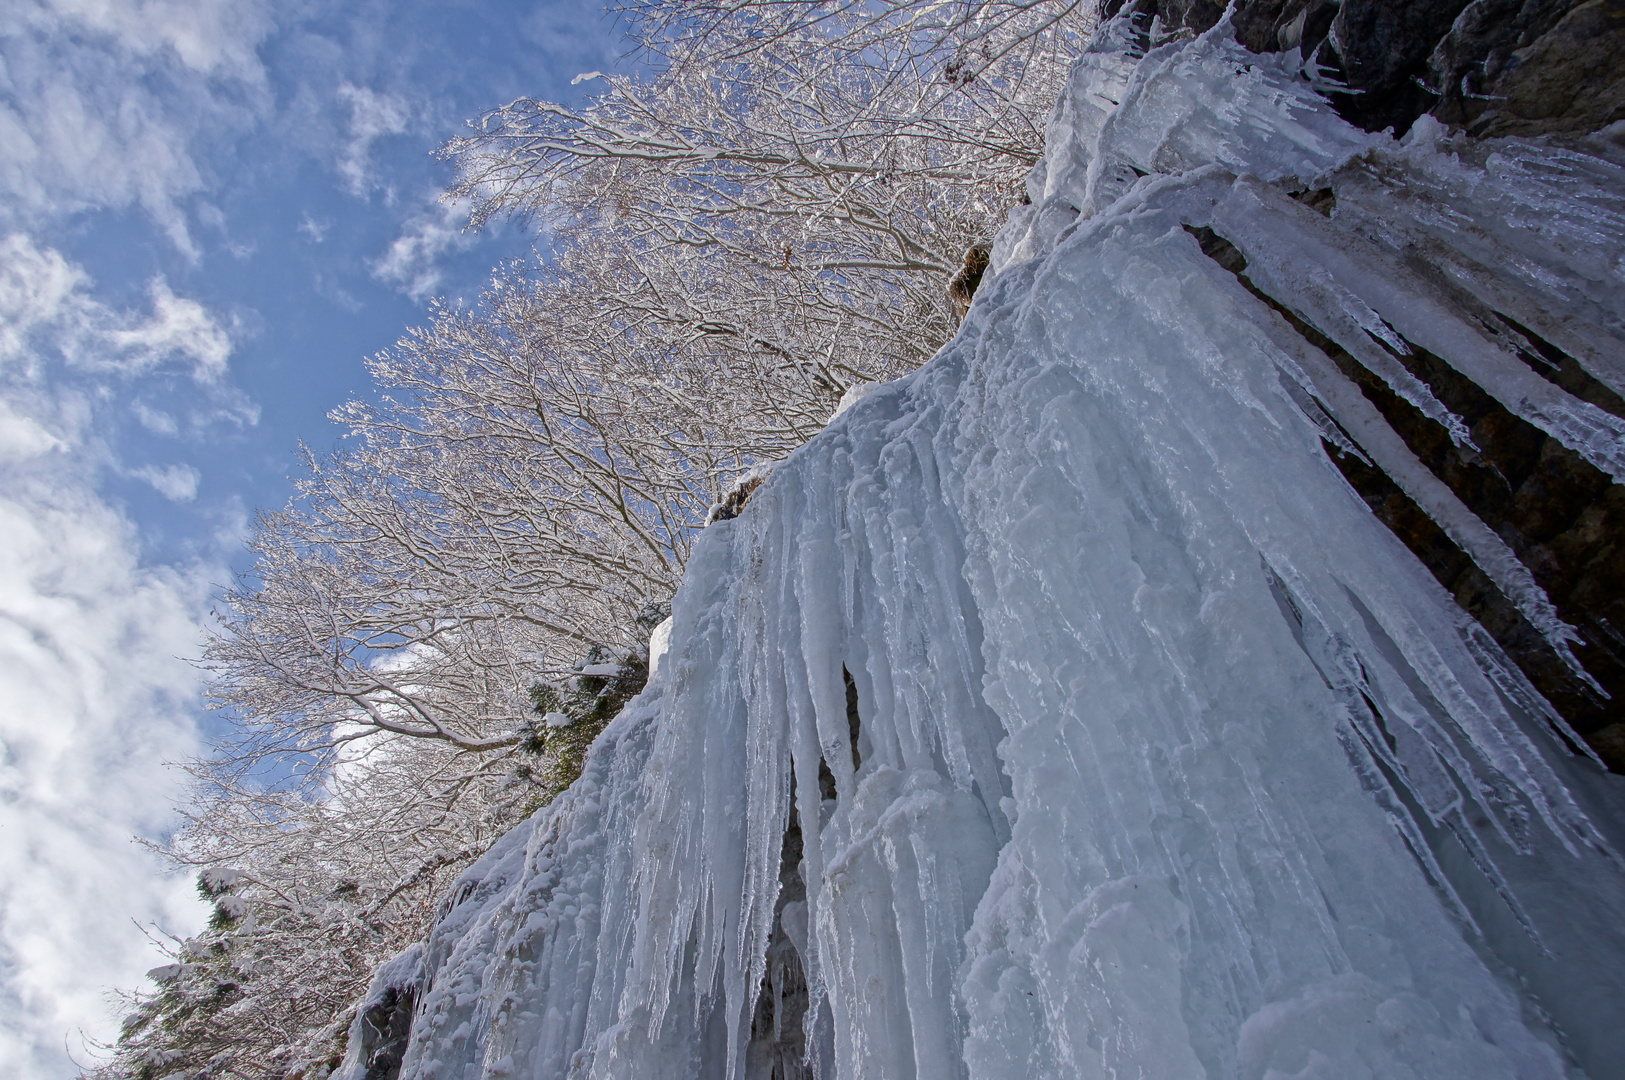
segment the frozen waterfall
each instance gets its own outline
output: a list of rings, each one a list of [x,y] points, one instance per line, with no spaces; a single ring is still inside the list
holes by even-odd
[[[740,517],[707,528],[695,549],[656,680],[601,736],[577,785],[485,855],[447,899],[424,960],[427,977],[401,1076],[415,1080],[958,1078],[1605,1078],[1625,1060],[1624,798],[1548,703],[1343,478],[1339,455],[1378,469],[1443,530],[1567,664],[1576,635],[1508,545],[1419,460],[1330,353],[1339,350],[1464,448],[1470,431],[1408,363],[1425,352],[1618,483],[1625,480],[1625,419],[1541,377],[1484,321],[1494,312],[1572,357],[1597,385],[1625,394],[1625,156],[1617,144],[1458,140],[1426,117],[1401,141],[1352,128],[1327,107],[1297,54],[1252,55],[1227,27],[1153,47],[1121,19],[1081,58],[1047,131],[1047,154],[994,248],[994,267],[957,338],[915,375],[872,390],[774,471]]]

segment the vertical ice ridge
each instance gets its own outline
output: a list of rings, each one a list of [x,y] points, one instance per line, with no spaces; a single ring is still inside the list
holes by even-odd
[[[1428,711],[1399,683],[1373,684],[1367,664],[1389,666],[1376,652],[1361,653],[1326,630],[1304,599],[1292,597],[1290,588],[1265,565],[1274,586],[1291,608],[1304,633],[1299,642],[1343,701],[1357,744],[1342,740],[1367,790],[1373,793],[1409,849],[1452,910],[1476,935],[1481,932],[1422,834],[1421,824],[1406,803],[1415,802],[1432,826],[1452,831],[1479,871],[1544,955],[1551,955],[1500,866],[1470,829],[1462,826],[1463,790],[1514,851],[1527,850],[1527,840],[1518,834],[1476,769]],[[1571,839],[1601,843],[1588,821],[1572,817],[1563,792],[1556,807],[1539,804],[1541,812],[1570,854],[1577,854]],[[1486,754],[1485,765],[1494,770],[1497,757]],[[1518,777],[1520,788],[1527,792],[1527,777]],[[1422,736],[1420,744],[1407,732]]]
[[[1479,624],[1473,623],[1461,627],[1461,634],[1469,650],[1505,699],[1529,716],[1542,722],[1562,740],[1601,767],[1606,767],[1596,752],[1567,722],[1516,667],[1501,648]],[[1594,842],[1602,843],[1598,837]]]
[[[741,516],[702,533],[674,607],[670,650],[651,686],[595,745],[583,782],[481,861],[429,944],[432,983],[403,1079],[755,1077],[745,1063],[791,815],[802,831],[809,1047],[819,1077],[899,1080],[1313,1075],[1550,1080],[1618,1062],[1625,1040],[1597,1004],[1625,994],[1625,872],[1588,815],[1599,775],[1562,754],[1574,734],[1351,488],[1323,448],[1339,432],[1442,526],[1556,648],[1572,633],[1511,549],[1431,474],[1352,381],[1257,292],[1335,342],[1460,440],[1466,428],[1401,361],[1413,345],[1435,354],[1595,461],[1609,461],[1617,425],[1536,375],[1496,340],[1462,291],[1592,365],[1619,332],[1620,283],[1593,276],[1618,201],[1603,191],[1618,167],[1510,142],[1477,158],[1426,127],[1406,145],[1352,130],[1319,101],[1291,58],[1252,57],[1221,33],[1156,44],[1125,20],[1104,29],[1050,120],[1048,148],[959,335],[920,372],[869,393],[776,469]],[[1245,255],[1252,292],[1192,240],[1206,227]],[[858,693],[863,761],[854,770],[843,668]],[[1289,196],[1310,183],[1337,195],[1329,219]],[[1419,258],[1457,275],[1449,289],[1398,254],[1420,237]],[[1546,323],[1522,318],[1546,291],[1558,299]],[[1552,903],[1554,878],[1587,903]]]
[[[1395,363],[1376,354],[1376,348],[1345,328],[1356,327],[1375,336],[1370,320],[1376,316],[1403,336],[1398,352],[1408,350],[1407,341],[1422,345],[1495,397],[1512,412],[1525,417],[1620,481],[1625,481],[1625,421],[1576,398],[1543,379],[1500,346],[1487,341],[1480,329],[1466,322],[1399,261],[1374,248],[1362,251],[1316,214],[1267,185],[1243,180],[1237,187],[1240,204],[1226,204],[1216,217],[1222,235],[1234,231],[1251,268],[1271,284],[1262,287],[1302,298],[1291,305],[1311,322],[1326,322],[1321,328],[1379,375]],[[1274,220],[1286,229],[1285,242],[1275,245],[1275,259],[1286,259],[1278,272],[1271,267],[1270,249],[1252,241],[1254,230]],[[1301,282],[1327,277],[1338,284],[1326,290],[1300,292],[1289,284],[1295,274]],[[1398,392],[1403,381],[1389,380]]]
[[[1340,734],[1351,763],[1366,790],[1386,813],[1395,829],[1401,834],[1409,851],[1424,867],[1429,882],[1443,897],[1452,916],[1474,935],[1482,935],[1482,931],[1441,866],[1410,812],[1404,805],[1394,785],[1390,783],[1377,764],[1380,735],[1376,740],[1369,734],[1352,725],[1346,734]]]
[[[1410,347],[1380,316],[1337,280],[1321,261],[1301,251],[1292,221],[1256,213],[1256,207],[1234,207],[1229,199],[1213,221],[1221,236],[1238,247],[1247,260],[1247,276],[1262,290],[1334,340],[1407,402],[1447,429],[1455,445],[1474,445],[1464,423],[1436,398],[1435,394],[1389,352],[1407,355]],[[1308,209],[1288,212],[1312,214]],[[1277,211],[1290,204],[1276,203]]]
[[[1309,396],[1293,399],[1333,444],[1377,466],[1438,525],[1481,568],[1579,678],[1603,692],[1574,656],[1570,644],[1580,641],[1577,631],[1562,620],[1545,592],[1509,546],[1421,462],[1363,394],[1327,357],[1293,330],[1266,319],[1262,348],[1276,347],[1286,354],[1277,361],[1285,376]],[[1249,262],[1245,272],[1266,293],[1285,292],[1278,278],[1260,272]]]
[[[1341,214],[1348,215],[1350,226],[1398,251],[1425,243],[1430,258],[1448,267],[1480,299],[1534,328],[1580,361],[1590,373],[1620,393],[1625,386],[1625,324],[1620,316],[1624,281],[1618,271],[1625,243],[1625,165],[1603,156],[1610,148],[1599,136],[1591,145],[1596,154],[1532,142],[1494,141],[1482,145],[1451,135],[1425,116],[1403,144],[1384,148],[1332,178]],[[1502,223],[1496,230],[1483,226],[1490,219]]]

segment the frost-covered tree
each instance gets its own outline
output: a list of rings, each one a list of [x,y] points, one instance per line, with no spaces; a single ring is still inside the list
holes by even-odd
[[[198,804],[168,852],[177,861],[202,867],[198,889],[215,907],[207,929],[192,938],[172,942],[172,962],[152,972],[156,991],[131,1000],[112,1064],[103,1074],[149,1080],[161,1077],[230,1077],[270,1080],[326,1076],[341,1057],[352,1008],[373,966],[425,933],[444,889],[461,869],[517,818],[517,804],[535,805],[533,785],[520,781],[474,793],[438,816],[428,812],[420,792],[402,792],[402,784],[428,787],[450,808],[457,776],[445,753],[411,739],[376,742],[329,773],[325,799],[296,790],[225,788],[215,774],[212,798]]]
[[[172,962],[153,970],[154,990],[128,997],[122,1031],[110,1062],[95,1075],[108,1079],[233,1077],[249,1080],[321,1080],[342,1058],[351,1021],[374,966],[425,935],[452,880],[500,834],[562,790],[580,771],[588,744],[646,680],[642,663],[605,661],[600,653],[575,676],[558,683],[535,682],[529,694],[533,712],[521,742],[493,768],[492,759],[435,741],[387,734],[345,743],[321,773],[301,770],[280,784],[244,783],[229,758],[195,764],[200,796],[165,852],[176,862],[196,870],[200,893],[215,907],[207,928],[196,936],[169,942]],[[665,615],[656,607],[643,621]]]
[[[443,150],[460,168],[455,194],[472,199],[476,224],[501,213],[541,220],[590,249],[612,244],[635,278],[645,278],[657,306],[635,305],[643,316],[702,333],[728,335],[760,365],[844,366],[846,377],[890,377],[919,364],[947,339],[955,321],[942,289],[972,245],[991,238],[1041,149],[1043,126],[1067,68],[1093,25],[1091,4],[1052,2],[949,3],[739,2],[692,3],[652,0],[625,6],[634,38],[657,62],[652,76],[600,76],[604,89],[581,109],[523,98],[485,116],[471,133]]]
[[[1078,3],[869,4],[814,3],[634,4],[626,9],[636,41],[662,62],[649,79],[613,77],[584,109],[520,100],[485,117],[474,136],[449,145],[478,221],[505,211],[548,220],[555,251],[541,266],[503,271],[475,309],[446,307],[370,365],[382,396],[341,409],[353,448],[327,460],[310,455],[298,500],[258,522],[255,572],[227,595],[221,626],[206,654],[217,698],[239,721],[229,752],[244,770],[281,755],[313,755],[318,772],[342,746],[379,735],[427,740],[486,763],[503,761],[523,739],[535,680],[562,674],[590,648],[634,659],[644,642],[636,614],[675,590],[695,531],[728,477],[804,442],[852,383],[897,375],[929,356],[953,327],[943,288],[971,241],[988,237],[1041,144],[1042,118],[1089,21]]]

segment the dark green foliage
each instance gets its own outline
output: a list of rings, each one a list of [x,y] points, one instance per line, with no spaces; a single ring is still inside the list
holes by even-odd
[[[324,1080],[342,1059],[356,990],[334,974],[344,971],[368,972],[382,950],[373,943],[382,931],[359,916],[360,904],[370,898],[354,880],[321,881],[322,866],[308,865],[312,895],[284,898],[248,872],[220,867],[206,869],[197,876],[198,894],[215,905],[208,927],[191,938],[171,940],[172,963],[151,971],[152,988],[126,996],[126,1011],[117,1040],[105,1048],[107,1061],[82,1073],[82,1080]],[[387,909],[396,924],[406,920],[409,934],[423,923],[413,918],[437,900],[445,879],[437,877],[411,889],[412,897]],[[319,941],[322,953],[308,947]]]
[[[631,699],[644,688],[648,677],[648,661],[637,653],[615,658],[603,648],[596,645],[577,667],[578,673],[561,684],[538,682],[529,691],[536,715],[520,749],[542,761],[520,763],[515,774],[540,786],[532,810],[548,804],[581,774],[588,749],[597,736]],[[669,605],[649,605],[637,620],[641,628],[650,629],[669,615]],[[570,723],[551,727],[545,717],[561,713]],[[613,673],[598,673],[611,662],[617,666]]]
[[[113,1061],[93,1074],[100,1080],[154,1080],[174,1076],[242,1075],[231,1068],[231,1022],[225,1019],[226,1011],[243,997],[236,970],[243,959],[232,931],[243,919],[241,903],[232,892],[235,880],[214,878],[200,873],[197,887],[201,897],[218,901],[207,931],[177,944],[174,963],[151,974],[159,989],[135,996],[133,1006],[123,1019]],[[218,900],[237,901],[223,907]]]
[[[217,905],[211,912],[208,923],[210,929],[218,931],[228,931],[239,921],[239,917],[234,915],[226,908]]]

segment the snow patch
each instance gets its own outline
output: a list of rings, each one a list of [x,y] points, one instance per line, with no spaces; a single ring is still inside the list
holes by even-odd
[[[662,660],[669,650],[672,627],[672,618],[668,616],[652,630],[649,642],[649,679],[655,678]]]

